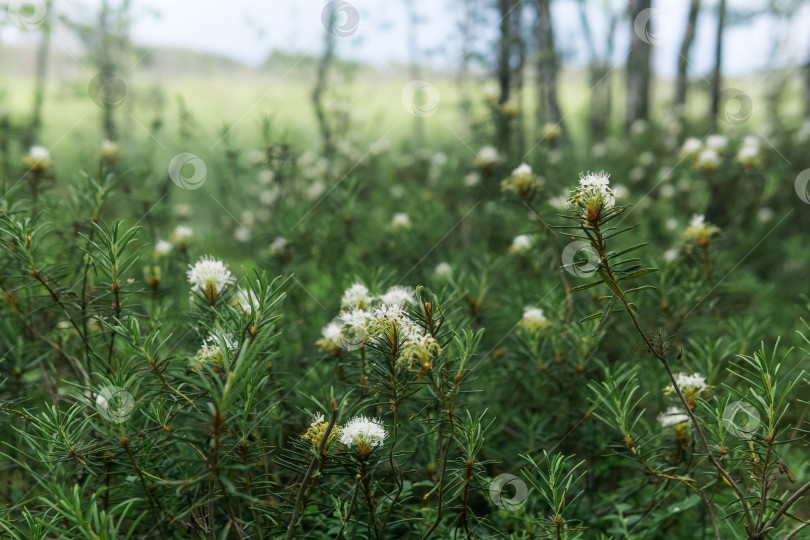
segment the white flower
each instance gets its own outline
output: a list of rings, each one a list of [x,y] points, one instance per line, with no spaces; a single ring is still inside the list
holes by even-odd
[[[435,271],[436,276],[442,279],[448,279],[452,278],[453,272],[453,268],[449,263],[445,262],[441,262],[436,266]]]
[[[249,289],[238,288],[235,295],[235,301],[242,309],[246,315],[251,315],[254,309],[258,309],[260,304],[258,297]]]
[[[178,225],[174,230],[172,234],[172,237],[176,242],[184,247],[193,236],[193,232],[191,228],[182,225]]]
[[[549,204],[556,209],[560,211],[567,209],[570,205],[569,198],[567,194],[561,194],[561,195],[549,198]]]
[[[664,255],[663,255],[666,262],[671,262],[675,260],[679,256],[680,252],[678,248],[677,247],[673,247],[665,251]]]
[[[361,454],[367,454],[373,447],[382,446],[383,442],[387,435],[381,421],[374,419],[370,419],[364,416],[357,416],[348,422],[343,426],[340,442],[348,447],[356,447]]]
[[[203,292],[208,295],[210,290],[215,295],[219,293],[229,285],[234,283],[235,279],[225,264],[221,261],[210,256],[204,256],[193,266],[189,266],[190,270],[187,273],[188,281],[192,286],[192,290]]]
[[[665,411],[660,413],[657,418],[658,422],[665,428],[679,425],[689,421],[689,416],[678,407],[670,407]]]
[[[676,230],[679,226],[679,222],[676,218],[670,217],[665,221],[665,225],[666,229],[672,231]]]
[[[762,207],[757,212],[757,218],[758,222],[763,224],[768,223],[772,221],[774,217],[774,212],[771,208],[767,207]]]
[[[715,134],[709,135],[706,139],[706,147],[715,151],[720,152],[726,148],[728,144],[728,139],[724,135]]]
[[[401,306],[407,304],[413,304],[415,301],[413,290],[402,286],[398,286],[394,285],[388,289],[385,294],[379,296],[380,301],[385,304],[396,304]]]
[[[322,339],[318,342],[322,348],[327,349],[336,350],[341,348],[342,339],[341,334],[343,326],[340,321],[335,320],[323,327],[321,331]]]
[[[651,151],[646,151],[639,155],[639,161],[640,165],[647,167],[653,164],[655,160],[655,156]]]
[[[694,157],[702,148],[702,142],[698,139],[694,137],[690,137],[685,140],[681,149],[681,157],[690,156]]]
[[[690,222],[689,226],[699,228],[703,226],[705,222],[705,215],[699,215],[695,214],[690,220]]]
[[[489,146],[485,146],[480,149],[474,161],[475,166],[484,167],[490,166],[500,161],[500,155],[496,148]]]
[[[279,188],[276,186],[274,186],[269,189],[264,190],[259,193],[259,201],[262,205],[269,206],[273,204],[278,198],[279,194]]]
[[[670,184],[664,184],[660,190],[660,194],[662,198],[667,199],[673,197],[675,193],[675,187]]]
[[[481,177],[479,173],[474,172],[469,174],[464,178],[464,183],[466,187],[474,187],[480,183]]]
[[[509,253],[519,255],[524,254],[530,250],[532,245],[531,237],[525,234],[521,234],[514,237],[513,241],[509,249]]]
[[[40,146],[32,146],[29,151],[28,156],[36,160],[50,160],[50,154],[48,150],[44,147]]]
[[[716,150],[711,148],[707,148],[699,153],[696,160],[696,166],[700,169],[708,171],[712,171],[716,169],[720,162],[720,157]]]
[[[646,172],[643,166],[636,166],[629,171],[628,176],[629,180],[634,183],[637,183],[644,179]]]
[[[344,292],[341,301],[341,308],[358,308],[363,309],[369,306],[373,300],[367,287],[361,283],[355,283]]]
[[[583,205],[587,209],[593,209],[599,206],[609,209],[615,207],[615,200],[616,190],[610,189],[609,178],[609,174],[602,171],[597,173],[590,172],[580,175],[579,188],[572,198],[572,200]]]
[[[760,148],[758,144],[754,145],[746,145],[741,147],[735,158],[735,160],[746,168],[755,166],[758,163],[760,154]]]
[[[760,147],[761,142],[759,137],[753,135],[749,135],[743,139],[742,146],[756,147]]]
[[[403,212],[395,213],[393,217],[391,222],[391,226],[395,229],[407,229],[411,227],[411,220],[408,214]]]
[[[238,345],[232,334],[224,335],[220,338],[211,333],[202,343],[201,347],[196,356],[197,360],[222,364],[224,353],[236,350]],[[223,351],[220,343],[224,343],[227,351]]]
[[[323,414],[319,412],[318,412],[313,415],[313,421],[309,426],[314,427],[324,422],[325,418]]]
[[[288,242],[285,238],[281,237],[276,237],[270,245],[269,250],[272,255],[277,255],[282,253],[287,249]]]
[[[644,133],[647,129],[648,125],[646,120],[642,119],[638,119],[633,121],[630,127],[630,130],[633,135],[640,135]]]
[[[101,154],[108,158],[113,158],[117,155],[118,151],[118,144],[106,139],[104,139],[101,144]]]
[[[241,243],[245,243],[251,240],[251,232],[249,228],[242,226],[238,226],[234,231],[233,235],[235,240]]]
[[[257,179],[259,184],[266,185],[272,183],[275,178],[275,172],[271,169],[263,169],[259,171]]]
[[[690,374],[680,373],[675,376],[676,384],[684,391],[696,392],[702,390],[707,387],[705,377],[698,373]]]
[[[533,333],[542,328],[548,325],[548,321],[542,309],[537,307],[527,306],[529,307],[524,308],[523,316],[519,324],[521,326]]]
[[[166,256],[170,253],[174,246],[169,242],[165,240],[158,240],[155,245],[154,251],[157,257],[162,257]]]

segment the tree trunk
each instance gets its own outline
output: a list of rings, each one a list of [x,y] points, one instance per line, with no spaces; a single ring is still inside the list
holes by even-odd
[[[722,79],[722,52],[723,36],[725,24],[726,8],[726,0],[720,0],[718,7],[715,58],[715,62],[712,79],[710,119],[712,129],[716,129],[717,117],[719,110]]]
[[[810,55],[804,67],[805,75],[805,119],[810,121]]]
[[[459,90],[459,110],[461,124],[466,126],[469,122],[471,103],[468,86],[468,82],[470,70],[470,57],[474,43],[473,29],[475,21],[475,8],[473,0],[462,0],[464,8],[464,15],[460,25],[462,37],[462,45],[460,65],[457,76],[457,82]]]
[[[688,70],[691,47],[694,40],[696,29],[697,19],[700,8],[701,0],[691,0],[690,9],[688,17],[687,25],[679,54],[674,105],[682,107],[685,105],[688,86]]]
[[[50,1],[46,5],[46,19],[41,31],[42,32],[40,44],[37,52],[36,69],[36,74],[33,105],[31,119],[22,142],[23,149],[27,149],[38,141],[39,133],[41,126],[42,113],[47,76],[49,51],[50,47],[51,34],[50,21],[47,19],[51,9]]]
[[[513,91],[512,100],[518,105],[509,112],[514,116],[510,118],[515,128],[517,141],[514,145],[513,153],[518,159],[524,155],[525,151],[525,132],[524,117],[522,107],[523,99],[524,77],[524,72],[526,56],[526,44],[523,36],[522,27],[522,11],[520,1],[511,14],[512,26],[511,30],[513,53],[517,57],[517,62],[513,69],[511,74]]]
[[[647,120],[649,115],[650,83],[651,72],[650,65],[652,46],[635,31],[635,22],[638,16],[651,7],[651,0],[630,0],[629,13],[630,17],[631,43],[626,66],[627,100],[625,115],[625,129],[629,129],[630,125],[637,120]]]
[[[588,72],[591,91],[588,115],[588,126],[587,135],[589,144],[602,140],[606,137],[610,126],[612,103],[611,73],[613,69],[611,62],[615,34],[618,18],[614,15],[610,17],[605,51],[602,58],[598,54],[589,22],[585,0],[578,0],[578,6],[579,16],[589,56]]]
[[[113,43],[112,43],[115,38],[112,34],[110,27],[111,10],[108,1],[104,0],[102,3],[99,19],[100,40],[99,61],[99,68],[102,73],[115,74],[115,64],[112,53]],[[106,99],[102,99],[103,109],[103,126],[104,137],[110,141],[115,141],[117,137],[114,114],[115,104]]]
[[[539,119],[544,123],[548,122],[560,125],[562,130],[562,117],[557,96],[557,83],[559,63],[554,44],[553,23],[550,10],[550,0],[536,0],[536,7],[538,24],[537,28],[539,49],[538,64],[538,74],[540,89],[540,101],[538,108],[542,115]]]
[[[312,99],[321,135],[323,151],[325,155],[329,156],[332,152],[332,144],[331,131],[327,120],[322,98],[327,84],[327,78],[330,66],[334,57],[335,41],[335,34],[328,30],[325,33],[325,43],[324,52],[319,63],[316,75],[316,83],[312,93]],[[331,11],[329,20],[333,22],[335,15],[335,3],[329,3]]]
[[[499,109],[497,115],[497,138],[496,145],[500,151],[505,152],[509,147],[509,120],[503,111],[503,106],[510,98],[510,79],[511,71],[510,67],[511,35],[510,15],[512,8],[512,0],[499,0],[500,20],[500,36],[498,66],[498,80],[500,88]]]

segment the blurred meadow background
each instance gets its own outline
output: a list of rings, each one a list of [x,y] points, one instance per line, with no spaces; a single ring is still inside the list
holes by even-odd
[[[810,538],[807,418],[810,288],[810,2],[803,0],[233,0],[227,3],[147,0],[0,0],[0,434],[0,538]]]

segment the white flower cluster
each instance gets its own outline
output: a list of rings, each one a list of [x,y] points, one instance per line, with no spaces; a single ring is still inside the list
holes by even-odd
[[[665,428],[680,425],[689,422],[689,417],[681,408],[675,407],[669,407],[666,411],[662,412],[658,415],[657,420],[661,426]]]
[[[474,161],[474,165],[477,167],[487,168],[492,166],[499,162],[501,158],[497,149],[491,146],[484,146],[479,151]]]
[[[513,241],[509,249],[509,253],[515,255],[522,255],[526,253],[531,249],[532,245],[532,241],[530,236],[525,234],[521,234],[514,237]]]
[[[675,381],[682,391],[699,392],[707,387],[706,380],[704,376],[698,373],[690,374],[680,373],[675,376]]]
[[[510,192],[525,197],[529,195],[535,189],[542,186],[545,182],[544,178],[536,175],[528,164],[523,163],[513,170],[510,176],[501,182],[501,189],[505,192]]]
[[[403,230],[411,228],[412,224],[410,217],[407,213],[400,212],[394,214],[391,223],[391,227],[395,230]]]
[[[371,449],[382,445],[387,435],[386,431],[380,420],[370,419],[364,416],[356,416],[345,424],[342,428],[340,442],[350,448],[356,447],[359,453],[363,454],[367,454]]]
[[[341,300],[341,308],[346,309],[354,309],[352,308],[364,309],[373,303],[373,297],[371,296],[367,287],[361,283],[353,283],[344,293]]]
[[[749,169],[756,167],[760,164],[760,157],[761,151],[759,138],[755,136],[747,136],[743,141],[741,146],[735,158],[736,161],[741,164],[744,168]]]
[[[596,173],[589,172],[580,176],[579,186],[570,201],[577,204],[588,212],[597,211],[601,208],[610,209],[615,206],[616,189],[610,189],[609,174],[603,171]]]
[[[688,245],[694,244],[700,246],[706,246],[711,236],[720,232],[718,227],[705,221],[705,215],[694,215],[691,219],[688,227],[683,234],[683,241]]]
[[[542,309],[537,307],[528,306],[524,309],[523,316],[519,323],[520,326],[526,329],[531,333],[535,333],[549,324],[547,319]]]
[[[370,326],[369,333],[376,336],[385,335],[391,338],[395,337],[402,344],[398,365],[406,365],[409,369],[415,360],[421,364],[429,364],[431,358],[441,352],[441,348],[432,336],[424,332],[420,326],[410,318],[404,308],[398,304],[388,305],[384,304],[374,309]]]
[[[222,336],[221,341],[215,334],[210,334],[202,343],[200,349],[192,360],[190,366],[192,369],[197,368],[202,368],[202,363],[209,363],[218,365],[222,365],[225,354],[234,351],[239,347],[232,334]],[[221,344],[222,342],[226,346],[227,350],[223,351]]]
[[[235,297],[236,304],[240,306],[246,315],[250,316],[253,312],[259,308],[260,303],[258,298],[251,289],[238,288]]]
[[[361,283],[355,283],[343,293],[340,316],[322,328],[322,336],[318,343],[320,347],[336,354],[342,349],[347,349],[347,344],[358,348],[367,340],[380,335],[392,335],[395,331],[398,341],[402,343],[400,362],[407,362],[409,366],[415,359],[425,364],[435,354],[440,353],[440,348],[432,336],[423,333],[420,328],[407,314],[405,306],[417,303],[413,289],[397,285],[391,287],[379,296],[373,296],[367,287]]]
[[[209,256],[204,256],[193,266],[190,265],[187,273],[188,281],[192,286],[192,290],[202,292],[207,295],[211,294],[215,296],[220,293],[229,285],[235,283],[235,279],[228,268],[222,261]]]

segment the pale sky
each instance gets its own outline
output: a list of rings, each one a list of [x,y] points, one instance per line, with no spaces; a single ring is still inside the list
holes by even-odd
[[[230,0],[223,2],[208,0],[133,0],[131,37],[138,45],[184,48],[215,53],[257,65],[275,48],[297,53],[319,54],[322,48],[324,28],[320,19],[326,0]],[[782,42],[775,65],[806,62],[810,54],[810,5],[805,5],[793,20],[782,22],[763,16],[751,24],[729,27],[725,41],[724,72],[732,76],[775,67],[770,58],[774,36],[781,36]],[[379,65],[389,62],[407,62],[407,18],[403,0],[349,0],[360,16],[356,31],[350,36],[337,39],[338,55]],[[418,41],[422,62],[445,71],[457,62],[460,47],[457,24],[462,11],[458,0],[413,0],[419,18]],[[653,27],[656,40],[654,67],[659,76],[673,77],[690,0],[653,0],[653,7],[658,10]],[[584,51],[579,15],[573,0],[556,0],[552,2],[558,48],[564,54],[566,65],[582,64]],[[692,74],[707,73],[712,66],[716,0],[703,0],[704,10],[693,50]],[[476,46],[483,51],[490,50],[497,37],[497,13],[490,8],[483,11],[488,21],[480,25]],[[595,33],[601,33],[607,21],[598,7],[611,4],[617,7],[627,4],[621,0],[589,0],[591,20]],[[79,9],[91,15],[101,0],[53,0],[59,11],[74,11]],[[625,22],[617,31],[616,62],[623,62],[629,38],[629,22]],[[729,9],[750,9],[765,5],[767,0],[728,0]],[[0,32],[0,39],[12,42],[22,39],[18,33],[7,25]],[[494,5],[493,0],[479,0],[480,5]]]

